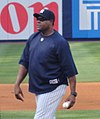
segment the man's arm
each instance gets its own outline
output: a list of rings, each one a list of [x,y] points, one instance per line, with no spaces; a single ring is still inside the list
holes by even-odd
[[[70,94],[66,100],[66,101],[70,101],[71,103],[68,109],[72,107],[75,103],[76,102],[76,98],[77,94],[75,94],[76,92],[76,78],[77,77],[73,76],[69,78],[70,92]]]
[[[27,74],[27,69],[22,65],[20,65],[18,73],[14,87],[14,91],[15,97],[19,100],[23,101],[24,96],[22,91],[20,87],[20,85],[26,76]]]

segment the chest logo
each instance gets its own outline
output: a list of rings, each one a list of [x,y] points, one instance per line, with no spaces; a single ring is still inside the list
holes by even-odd
[[[40,41],[43,42],[44,40],[44,38],[41,38]]]

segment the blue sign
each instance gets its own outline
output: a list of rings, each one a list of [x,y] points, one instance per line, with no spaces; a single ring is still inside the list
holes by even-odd
[[[100,0],[72,0],[72,38],[100,38]]]

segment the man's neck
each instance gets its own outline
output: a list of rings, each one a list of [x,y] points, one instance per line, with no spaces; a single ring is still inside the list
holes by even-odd
[[[53,34],[54,33],[54,29],[49,29],[51,30],[43,31],[40,33],[44,36],[49,36]]]

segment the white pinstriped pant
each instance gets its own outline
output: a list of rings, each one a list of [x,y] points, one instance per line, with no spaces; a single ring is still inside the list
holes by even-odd
[[[36,96],[36,100],[37,106],[35,115],[34,119],[56,119],[56,115],[55,117],[56,113],[56,110],[62,98],[66,91],[66,87],[68,86],[65,85],[62,85],[58,86],[55,90],[48,93],[42,94]]]

